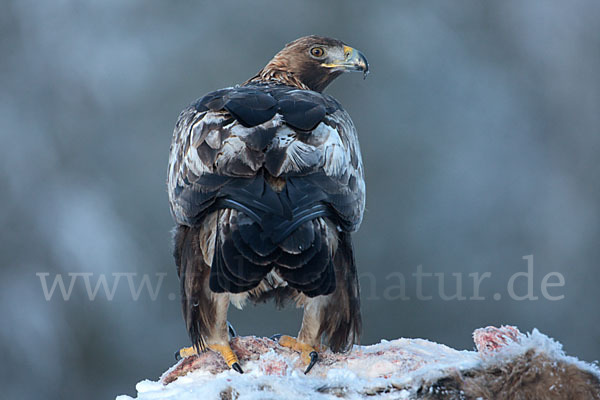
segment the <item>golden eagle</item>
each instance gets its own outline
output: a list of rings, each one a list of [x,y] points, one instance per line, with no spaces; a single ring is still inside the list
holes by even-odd
[[[358,229],[362,219],[365,201],[365,186],[357,133],[350,117],[337,100],[321,91],[346,70],[368,72],[368,63],[363,54],[338,40],[319,36],[307,36],[289,43],[257,74],[243,84],[209,93],[183,110],[177,121],[170,150],[168,174],[168,192],[171,211],[176,223],[174,255],[181,284],[183,314],[193,346],[179,351],[177,355],[185,357],[209,348],[220,353],[230,367],[241,373],[242,369],[229,344],[227,312],[230,302],[240,309],[248,299],[257,303],[273,296],[280,305],[284,299],[292,299],[305,310],[298,338],[280,336],[279,343],[300,352],[308,372],[317,360],[322,338],[333,351],[347,351],[358,338],[361,327],[358,283],[350,234]]]

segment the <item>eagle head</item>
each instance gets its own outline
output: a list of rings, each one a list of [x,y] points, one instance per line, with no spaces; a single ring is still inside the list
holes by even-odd
[[[276,81],[305,89],[321,92],[337,77],[344,72],[355,71],[362,71],[366,78],[369,68],[367,60],[361,52],[336,39],[312,35],[297,39],[287,44],[251,81]]]

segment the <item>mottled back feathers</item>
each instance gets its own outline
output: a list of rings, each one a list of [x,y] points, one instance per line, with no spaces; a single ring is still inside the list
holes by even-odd
[[[207,258],[211,261],[210,289],[216,292],[240,293],[256,287],[273,269],[291,286],[310,296],[329,294],[335,289],[335,275],[332,262],[337,242],[337,230],[354,231],[360,224],[364,207],[364,184],[362,166],[355,129],[348,115],[332,97],[315,92],[282,85],[261,83],[219,90],[205,96],[183,111],[177,124],[171,150],[168,185],[171,210],[178,224],[192,227],[205,225],[208,216],[216,213],[213,242],[206,244],[205,252],[213,251]]]
[[[364,179],[355,129],[348,115],[333,98],[319,93],[291,88],[286,86],[261,84],[219,90],[207,95],[182,112],[178,121],[171,150],[169,173],[169,187],[171,208],[178,223],[192,225],[197,222],[227,186],[246,186],[250,182],[233,182],[240,178],[254,178],[260,174],[287,179],[292,178],[307,190],[314,188],[316,197],[327,196],[330,204],[338,213],[349,231],[355,230],[360,223],[364,206]]]

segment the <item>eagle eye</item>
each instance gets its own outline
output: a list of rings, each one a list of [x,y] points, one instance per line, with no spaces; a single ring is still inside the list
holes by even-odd
[[[310,49],[310,53],[313,57],[320,58],[324,56],[325,52],[325,51],[322,47],[318,47],[318,46]]]

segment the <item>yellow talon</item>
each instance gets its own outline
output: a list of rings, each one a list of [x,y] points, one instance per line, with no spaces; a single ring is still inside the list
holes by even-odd
[[[309,354],[314,351],[317,351],[313,347],[305,343],[299,341],[295,338],[285,335],[280,337],[279,342],[281,346],[289,348],[300,353],[301,353],[301,358],[304,363],[307,364],[310,362],[310,358]]]
[[[300,352],[301,359],[307,366],[305,373],[309,372],[315,364],[318,358],[318,351],[324,351],[324,347],[319,345],[316,348],[306,343],[298,341],[297,339],[286,335],[284,335],[279,338],[279,344],[284,347],[287,347],[295,351]]]
[[[197,354],[197,352],[195,348],[193,347],[187,347],[180,349],[178,353],[176,354],[180,357],[178,358],[184,358],[192,356]]]
[[[212,350],[221,354],[221,355],[229,367],[232,368],[235,363],[240,363],[237,357],[228,344],[221,345],[217,344],[207,346]]]
[[[220,354],[223,358],[229,367],[240,373],[243,373],[237,357],[228,344],[213,344],[206,347]],[[183,358],[199,354],[194,347],[188,347],[180,349],[176,355],[176,359]]]

